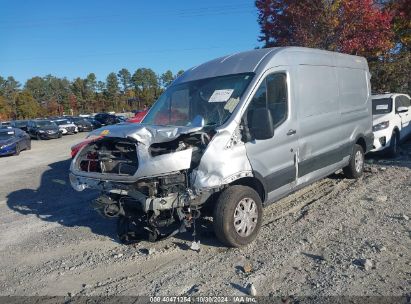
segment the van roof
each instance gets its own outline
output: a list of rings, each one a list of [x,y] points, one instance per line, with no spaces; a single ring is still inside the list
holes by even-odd
[[[275,47],[271,48],[258,49],[236,53],[214,59],[189,69],[173,82],[176,84],[199,79],[235,74],[255,72],[256,74],[259,70],[263,70],[268,66],[299,64],[305,64],[337,66],[341,66],[368,70],[368,66],[365,58],[356,56],[316,49],[300,47]]]

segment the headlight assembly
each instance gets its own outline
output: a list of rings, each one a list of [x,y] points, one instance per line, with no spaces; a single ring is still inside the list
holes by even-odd
[[[0,146],[0,150],[4,149],[5,148],[13,146],[15,143],[10,143],[8,144],[2,144],[4,145]]]
[[[373,132],[379,131],[385,129],[389,127],[389,121],[386,121],[379,123],[373,126]]]

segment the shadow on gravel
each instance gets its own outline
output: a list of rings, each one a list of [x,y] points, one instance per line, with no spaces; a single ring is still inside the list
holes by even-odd
[[[411,169],[411,137],[410,137],[400,145],[399,152],[397,156],[393,158],[386,155],[385,151],[370,153],[366,154],[366,162],[374,164],[380,166],[392,166],[403,167]]]
[[[34,215],[40,219],[49,222],[55,222],[67,227],[88,227],[92,232],[100,235],[107,236],[117,241],[116,230],[116,222],[102,218],[90,205],[90,201],[97,196],[96,192],[88,190],[79,193],[71,188],[68,175],[71,159],[67,160],[58,162],[49,165],[49,169],[42,174],[40,185],[37,190],[29,189],[23,189],[12,192],[7,196],[7,204],[9,208],[24,215]]]
[[[212,221],[208,219],[204,218],[200,218],[200,219],[196,221],[196,231],[195,240],[200,242],[203,245],[219,248],[226,248],[226,245],[222,244],[217,238],[214,232],[213,225]],[[194,241],[193,231],[193,227],[187,229],[186,233],[181,233],[174,236],[174,244],[178,246],[182,250],[190,250],[189,243]]]

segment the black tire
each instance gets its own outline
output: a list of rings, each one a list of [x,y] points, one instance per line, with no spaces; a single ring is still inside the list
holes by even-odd
[[[262,210],[262,204],[261,199],[257,192],[250,187],[239,185],[234,185],[224,190],[218,198],[214,210],[213,222],[214,224],[214,230],[217,237],[221,242],[230,247],[242,247],[252,242],[256,237],[261,227],[263,211]],[[240,203],[248,200],[249,203],[251,199],[255,204],[254,208],[256,208],[257,217],[252,220],[255,224],[255,226],[249,235],[243,236],[236,230],[234,222],[234,215],[237,207],[241,208]]]
[[[362,176],[364,168],[364,152],[363,148],[359,145],[355,143],[353,150],[353,152],[350,158],[349,164],[345,167],[344,166],[343,171],[346,177],[350,179],[357,179]]]
[[[28,141],[30,142],[28,142],[26,150],[31,150],[31,140]]]
[[[18,144],[16,144],[16,150],[14,156],[18,156],[20,154],[21,150],[20,145]]]
[[[62,138],[62,133],[59,133],[58,138]]]
[[[397,156],[399,151],[398,149],[399,139],[398,133],[397,131],[393,131],[393,133],[392,133],[389,147],[388,147],[386,155],[389,157],[393,158]]]
[[[41,140],[41,138],[39,134],[37,132],[36,136],[37,140]]]

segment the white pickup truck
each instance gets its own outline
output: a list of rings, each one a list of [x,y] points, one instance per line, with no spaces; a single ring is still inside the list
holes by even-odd
[[[373,152],[382,151],[386,152],[389,156],[393,157],[397,155],[399,142],[404,140],[407,136],[411,135],[411,109],[410,96],[405,94],[393,93],[387,93],[389,94],[375,95],[372,96],[372,103],[373,125],[374,139]]]

